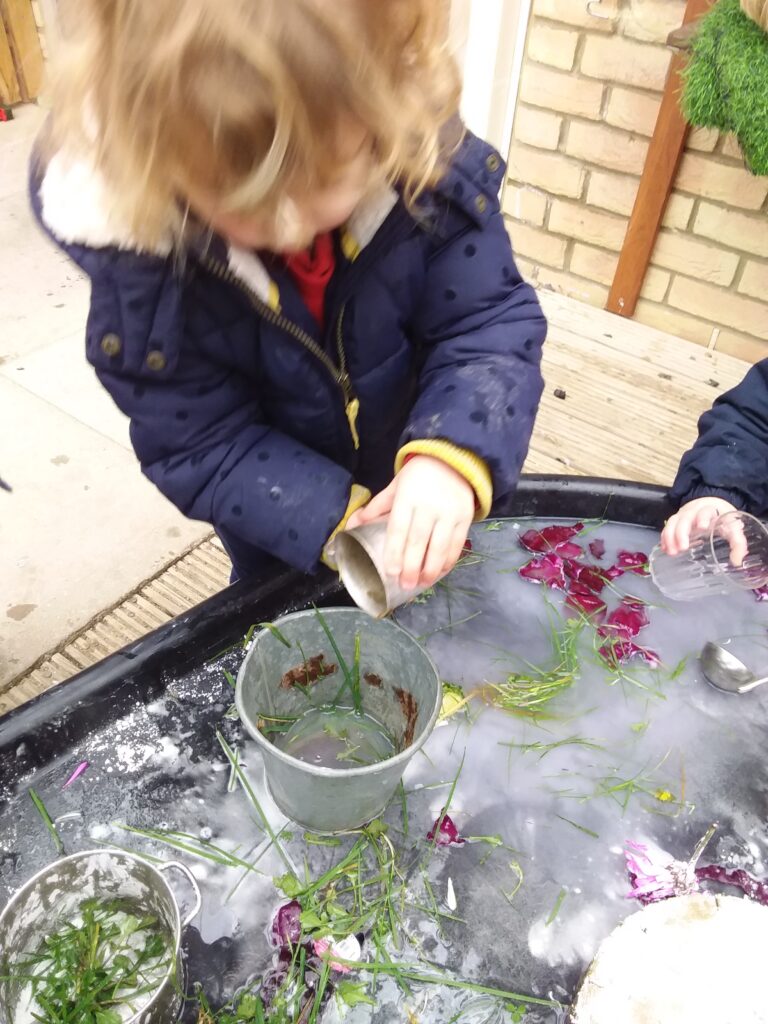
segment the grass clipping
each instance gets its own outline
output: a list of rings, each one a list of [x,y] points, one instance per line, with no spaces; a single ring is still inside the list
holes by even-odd
[[[755,175],[768,175],[768,35],[741,10],[739,0],[720,0],[701,21],[693,43],[690,60],[683,73],[684,87],[682,109],[685,118],[693,125],[735,134],[749,168]]]
[[[565,622],[560,629],[550,625],[550,640],[554,657],[553,667],[546,669],[533,665],[528,665],[528,671],[509,674],[503,683],[486,684],[480,692],[486,702],[513,714],[535,718],[543,715],[545,706],[564,691],[572,686],[579,676],[578,641],[586,619],[573,619]]]

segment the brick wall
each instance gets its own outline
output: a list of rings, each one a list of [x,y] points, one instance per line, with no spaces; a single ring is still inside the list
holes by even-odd
[[[533,281],[601,307],[605,304],[656,119],[671,54],[665,43],[668,32],[682,24],[685,0],[596,0],[587,11],[587,0],[534,0],[503,203],[521,270]],[[768,178],[754,178],[745,169],[734,140],[697,129],[691,135],[636,311],[636,320],[752,361],[768,356]]]

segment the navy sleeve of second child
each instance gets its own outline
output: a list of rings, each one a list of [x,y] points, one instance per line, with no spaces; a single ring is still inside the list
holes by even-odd
[[[753,366],[741,383],[718,398],[711,409],[699,419],[699,437],[693,448],[683,456],[671,493],[678,505],[703,496],[719,496],[740,508],[760,516],[768,511],[768,358]]]

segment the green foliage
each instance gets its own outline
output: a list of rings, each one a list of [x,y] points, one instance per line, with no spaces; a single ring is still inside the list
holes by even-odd
[[[82,922],[65,924],[47,937],[42,948],[15,966],[14,976],[29,980],[37,1007],[43,1010],[45,1024],[120,1024],[122,1018],[116,1009],[121,1006],[138,1007],[142,996],[148,996],[162,980],[171,961],[166,939],[160,929],[156,918],[148,915],[140,918],[126,911],[117,901],[103,902],[91,899],[81,903],[78,916]]]
[[[342,981],[336,985],[337,994],[344,1004],[351,1008],[361,1003],[375,1006],[375,1000],[367,994],[365,985],[361,983],[356,983],[349,981]]]
[[[559,629],[555,623],[550,623],[549,636],[554,664],[552,668],[544,668],[530,664],[527,672],[510,673],[505,682],[488,685],[484,694],[488,702],[512,714],[535,717],[543,715],[545,706],[552,700],[574,684],[579,675],[578,640],[587,620],[574,619],[563,622]]]
[[[739,0],[720,0],[701,21],[693,44],[691,58],[684,72],[683,114],[691,124],[735,133],[741,147],[747,164],[754,174],[768,175],[768,35],[741,11]]]

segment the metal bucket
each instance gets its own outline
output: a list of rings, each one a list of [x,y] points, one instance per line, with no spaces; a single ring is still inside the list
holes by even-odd
[[[43,869],[15,893],[0,916],[0,979],[0,1019],[7,1024],[15,1024],[15,1012],[26,982],[13,979],[15,964],[39,949],[46,937],[54,932],[58,926],[74,918],[84,900],[91,898],[118,899],[141,916],[149,914],[156,916],[165,934],[172,957],[166,974],[141,1010],[129,1018],[126,1024],[171,1024],[178,1019],[182,1004],[181,932],[200,910],[201,898],[197,884],[189,869],[177,862],[168,862],[156,868],[138,857],[121,851],[97,850],[78,853],[61,859]],[[194,908],[181,920],[178,904],[164,876],[171,868],[180,871],[194,889]]]
[[[340,670],[301,689],[283,685],[284,676],[322,653],[326,666],[339,662],[314,610],[287,615],[274,624],[280,636],[266,629],[257,635],[238,675],[235,700],[241,720],[262,751],[267,784],[278,807],[295,822],[318,833],[332,833],[357,828],[378,816],[392,797],[410,759],[422,747],[434,727],[441,704],[441,683],[433,660],[411,635],[389,620],[375,620],[355,608],[324,609],[322,615],[348,667],[354,663],[355,636],[360,636],[361,709],[384,727],[394,740],[397,753],[383,761],[365,766],[337,769],[309,764],[281,750],[260,730],[267,720],[298,718],[311,707],[319,708],[333,704],[344,678]],[[351,705],[348,691],[339,704]]]

